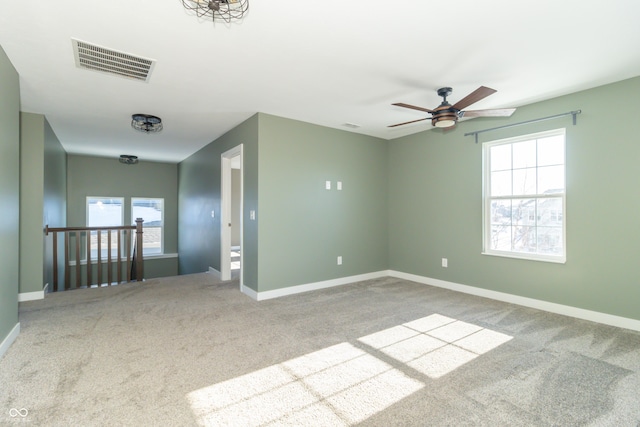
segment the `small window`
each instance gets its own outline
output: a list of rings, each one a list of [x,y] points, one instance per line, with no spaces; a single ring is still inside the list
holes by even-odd
[[[495,255],[564,263],[566,259],[565,236],[565,130],[561,129],[552,131],[495,141],[483,144],[484,206],[484,254]]]
[[[88,227],[101,227],[120,226],[124,225],[124,198],[118,197],[87,197],[87,201],[86,210],[87,208],[86,222]],[[106,257],[108,254],[108,232],[101,232],[101,257]],[[91,255],[94,260],[97,256],[98,245],[97,236],[97,231],[91,231]],[[117,231],[112,231],[112,256],[117,256],[117,248],[113,243],[117,238]]]
[[[144,220],[143,225],[143,246],[145,255],[156,255],[163,254],[164,216],[164,198],[131,198],[132,225],[135,225],[136,218],[141,218]]]

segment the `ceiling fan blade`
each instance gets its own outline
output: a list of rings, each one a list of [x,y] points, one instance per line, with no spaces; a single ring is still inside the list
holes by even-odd
[[[426,108],[415,106],[409,104],[401,103],[395,103],[391,105],[412,109],[429,113],[433,113],[435,111]]]
[[[467,107],[475,103],[496,92],[496,90],[483,86],[481,86],[473,92],[453,105],[453,109],[462,110]]]
[[[462,113],[462,117],[466,118],[481,117],[509,117],[515,112],[516,108],[507,108],[505,109],[498,109],[476,110],[464,111],[460,113]]]
[[[404,125],[408,124],[422,121],[426,120],[430,120],[430,118],[422,118],[424,119],[420,119],[407,122],[395,124],[394,125],[390,125],[387,127],[395,127]]]

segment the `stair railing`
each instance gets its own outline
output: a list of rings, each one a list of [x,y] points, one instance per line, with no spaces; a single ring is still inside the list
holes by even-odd
[[[79,227],[69,227],[51,228],[47,225],[45,229],[45,235],[52,234],[53,246],[53,291],[59,291],[59,269],[61,264],[64,271],[64,290],[76,288],[109,286],[119,283],[144,280],[143,245],[143,219],[137,217],[135,226]],[[58,236],[61,232],[64,245],[64,264],[59,259],[59,241]],[[132,251],[132,242],[134,229],[135,233],[134,247]],[[102,247],[106,244],[106,255]],[[114,235],[116,241],[114,249]],[[94,263],[96,272],[94,276]]]

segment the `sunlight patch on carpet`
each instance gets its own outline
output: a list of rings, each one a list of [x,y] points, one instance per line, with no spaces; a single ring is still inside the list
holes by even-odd
[[[510,336],[441,315],[435,314],[359,338],[360,348],[345,342],[244,375],[193,391],[186,396],[201,426],[231,425],[255,426],[262,425],[351,425],[359,423],[389,407],[425,387],[425,381],[410,376],[381,359],[379,352],[432,379],[440,378],[472,360],[510,340]]]
[[[347,343],[343,343],[319,351],[189,393],[188,399],[200,424],[205,426],[241,424],[245,426],[266,425],[270,423],[308,425],[340,425],[357,423],[364,420],[424,387],[423,383],[409,377],[390,365]]]
[[[475,325],[437,314],[429,316],[391,328],[360,338],[359,341],[432,378],[440,378],[481,355],[512,339],[510,336]]]

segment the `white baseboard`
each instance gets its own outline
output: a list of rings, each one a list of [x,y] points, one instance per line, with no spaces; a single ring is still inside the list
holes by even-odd
[[[389,276],[412,281],[424,284],[491,299],[563,315],[632,330],[640,331],[640,320],[632,319],[555,303],[515,295],[446,281],[391,270],[388,272]]]
[[[254,300],[258,301],[258,292],[255,291],[247,286],[241,285],[240,289],[242,293],[246,294],[248,296]]]
[[[19,293],[18,296],[18,302],[22,302],[45,299],[44,298],[44,297],[47,291],[49,285],[48,283],[44,286],[43,290],[39,291],[23,293]]]
[[[10,332],[0,344],[0,360],[6,352],[16,339],[20,332],[20,323],[17,323]]]
[[[207,273],[211,274],[215,277],[219,279],[221,278],[221,272],[209,266]]]
[[[267,291],[259,292],[252,291],[255,295],[254,299],[260,301],[311,291],[323,289],[331,287],[339,286],[361,281],[374,279],[389,276],[388,271],[378,271],[380,272],[375,272],[318,282],[305,284]],[[251,293],[244,292],[248,295],[251,296]]]

